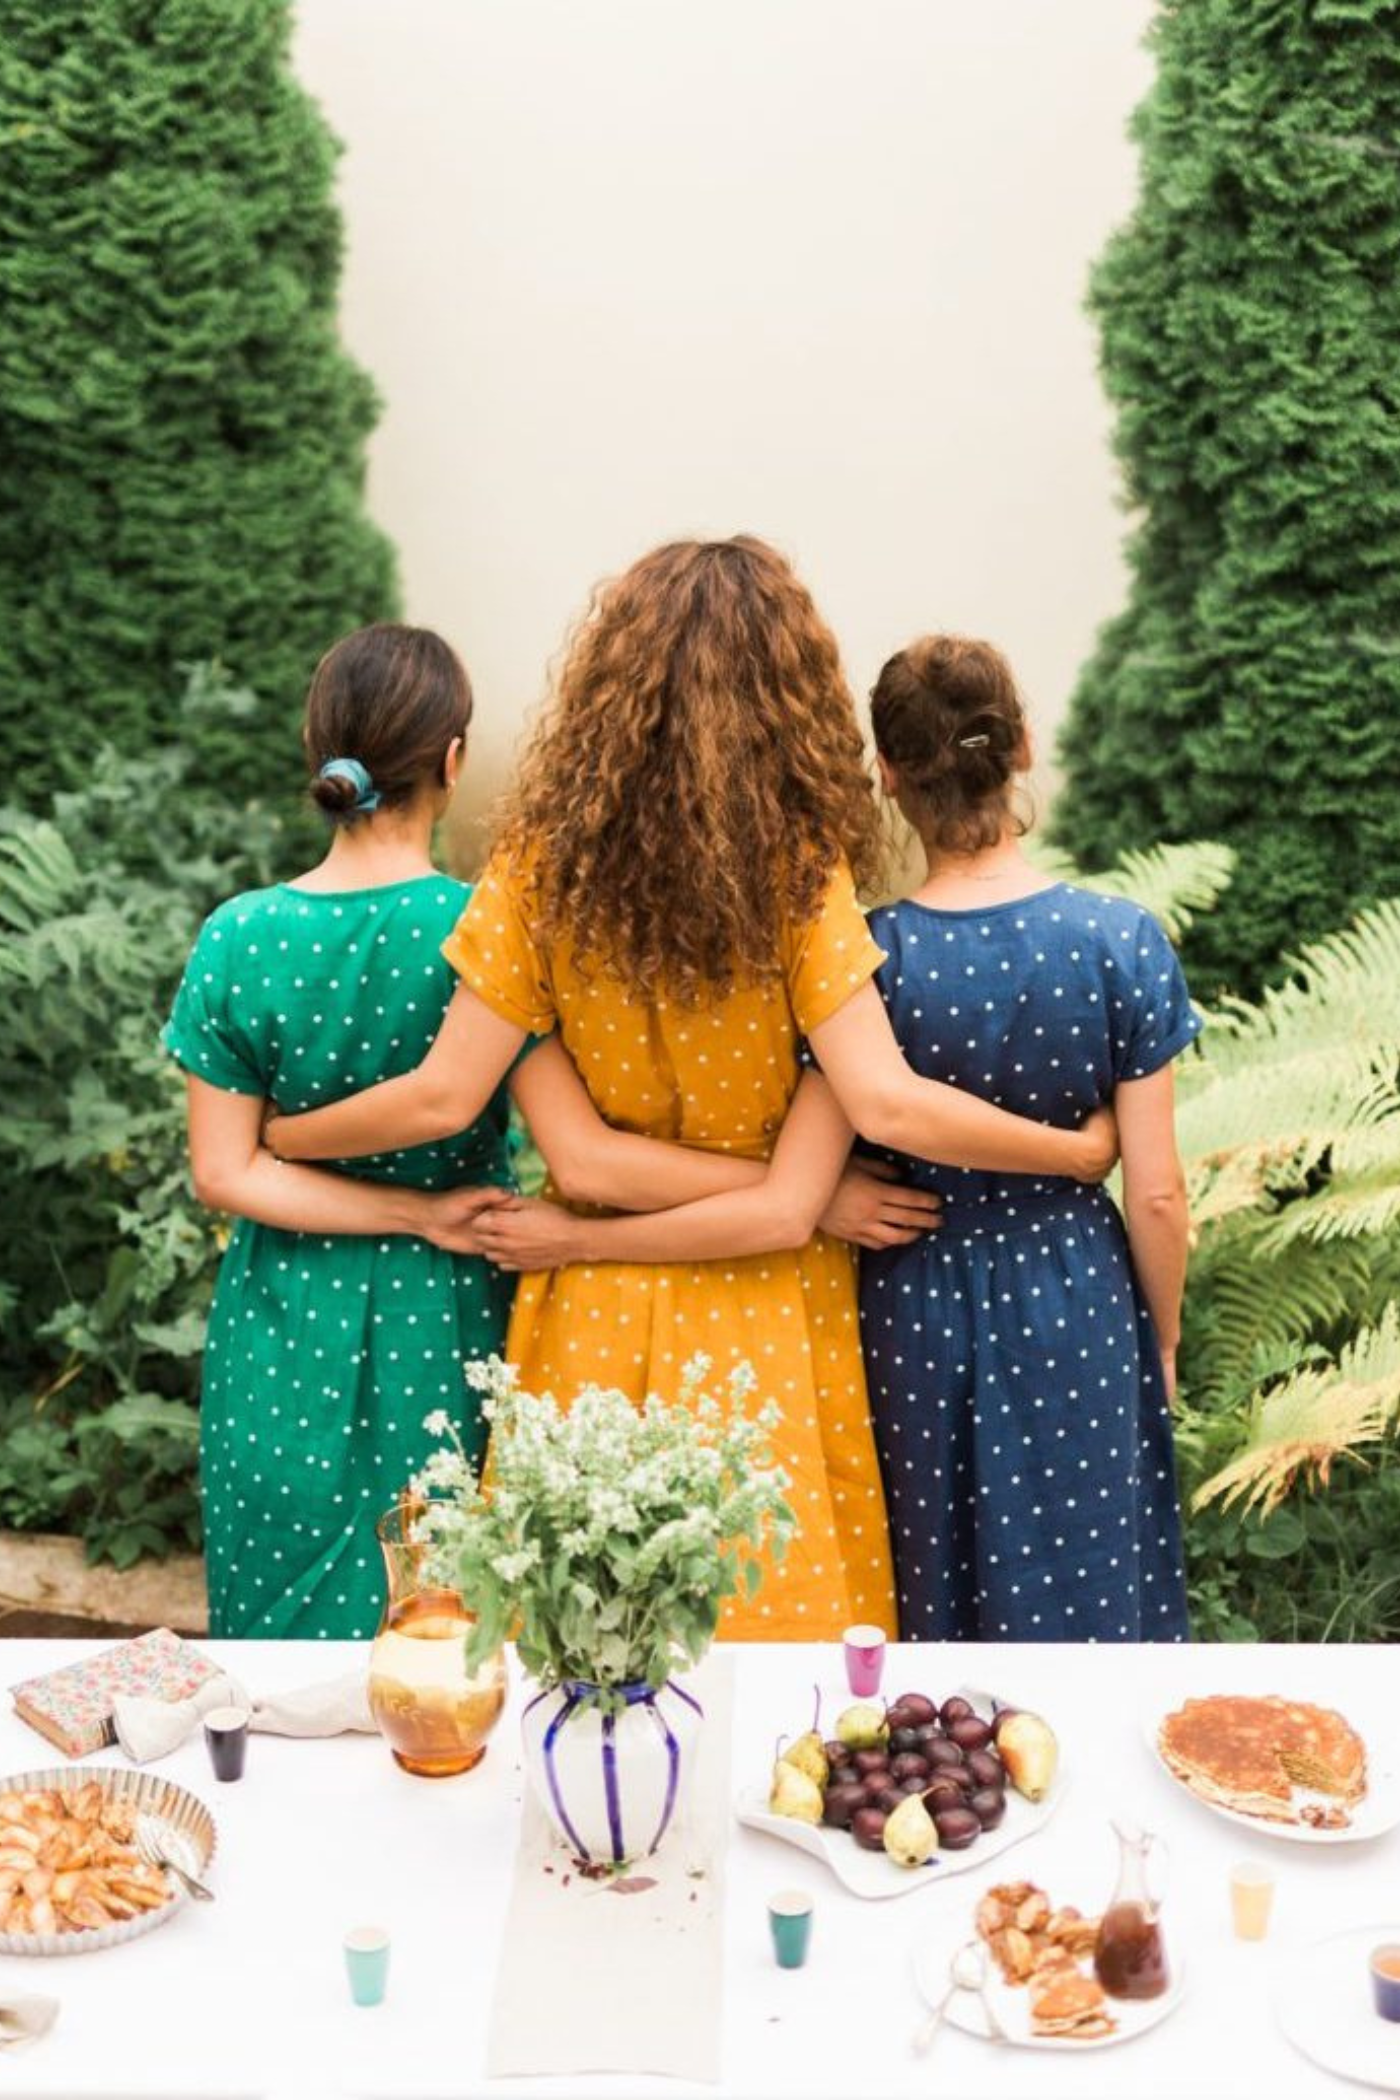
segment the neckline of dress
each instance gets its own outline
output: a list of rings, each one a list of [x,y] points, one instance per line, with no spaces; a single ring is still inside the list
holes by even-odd
[[[904,904],[933,916],[966,919],[976,919],[999,914],[1022,907],[1073,887],[1068,883],[1061,880],[1014,898],[973,907],[955,907],[929,904],[910,896],[895,900],[895,904]]]
[[[446,882],[456,880],[440,871],[432,870],[416,876],[404,877],[388,883],[363,885],[353,888],[333,890],[305,889],[292,882],[280,882],[274,887],[300,899],[319,899],[325,901],[339,901],[349,898],[383,895],[418,884],[431,881]]]

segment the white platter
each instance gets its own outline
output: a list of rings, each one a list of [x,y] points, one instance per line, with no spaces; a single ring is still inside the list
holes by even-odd
[[[1161,2023],[1177,2008],[1185,1992],[1182,1966],[1173,1959],[1171,1983],[1165,1993],[1150,2000],[1106,2000],[1106,2010],[1117,2023],[1113,2033],[1081,2040],[1066,2036],[1041,2036],[1031,2032],[1030,1996],[1025,1987],[1006,1984],[990,1957],[987,1969],[987,1995],[1010,2045],[1059,2053],[1082,2054],[1135,2040]],[[916,1988],[929,2006],[935,2005],[947,1986],[951,1959],[968,1934],[922,1945],[914,1953]],[[949,2000],[945,2016],[948,2024],[980,2039],[991,2040],[977,1992],[958,1989]]]
[[[1381,2019],[1372,2005],[1368,1968],[1369,1953],[1378,1943],[1400,1941],[1400,1925],[1393,1921],[1334,1934],[1291,1952],[1275,1970],[1273,1991],[1275,2010],[1284,2035],[1307,2058],[1336,2075],[1400,2093],[1400,2026]]]
[[[1367,1757],[1367,1792],[1344,1828],[1320,1829],[1303,1824],[1282,1822],[1232,1809],[1198,1794],[1173,1772],[1158,1747],[1158,1731],[1169,1714],[1178,1710],[1185,1700],[1179,1699],[1148,1714],[1143,1723],[1144,1739],[1153,1760],[1175,1785],[1201,1807],[1255,1834],[1295,1843],[1326,1846],[1362,1842],[1382,1836],[1400,1824],[1400,1766],[1393,1747],[1385,1741],[1379,1728],[1368,1728],[1365,1717],[1344,1716],[1365,1742]],[[1312,1797],[1321,1802],[1326,1798],[1320,1794]]]
[[[53,1790],[70,1794],[95,1781],[109,1799],[129,1804],[136,1811],[159,1819],[171,1853],[191,1874],[201,1878],[215,1850],[217,1835],[213,1816],[201,1800],[170,1780],[152,1772],[115,1767],[76,1770],[72,1766],[0,1776],[0,1794]],[[54,1956],[94,1951],[136,1938],[164,1923],[191,1900],[176,1878],[170,1875],[170,1900],[137,1916],[104,1926],[51,1934],[0,1932],[0,1954]]]
[[[1068,1778],[1061,1763],[1052,1786],[1042,1800],[1033,1804],[1007,1783],[1005,1816],[999,1826],[983,1833],[964,1850],[943,1850],[925,1866],[910,1869],[897,1865],[886,1853],[862,1849],[847,1830],[776,1816],[767,1808],[768,1785],[753,1784],[740,1792],[735,1805],[738,1821],[824,1861],[846,1889],[861,1898],[879,1900],[902,1896],[983,1867],[1016,1844],[1043,1828],[1056,1812],[1067,1790]],[[991,1711],[993,1699],[978,1687],[958,1686],[955,1695],[965,1697],[984,1716]],[[996,1705],[1013,1704],[997,1697]]]

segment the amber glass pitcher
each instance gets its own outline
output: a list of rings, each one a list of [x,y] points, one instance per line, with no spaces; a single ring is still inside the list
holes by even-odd
[[[1120,1846],[1119,1872],[1113,1895],[1102,1916],[1094,1951],[1094,1967],[1099,1982],[1109,1996],[1129,2000],[1152,1999],[1168,1990],[1170,1969],[1161,1921],[1161,1897],[1149,1887],[1148,1858],[1162,1841],[1131,1824],[1112,1824]]]
[[[474,1619],[456,1590],[428,1580],[425,1570],[426,1547],[412,1535],[412,1526],[423,1505],[404,1498],[381,1517],[375,1529],[385,1561],[387,1601],[371,1651],[368,1695],[371,1711],[398,1764],[409,1773],[430,1777],[453,1776],[471,1770],[484,1756],[486,1740],[501,1714],[507,1688],[504,1655],[498,1650],[470,1675],[465,1663],[465,1639]]]

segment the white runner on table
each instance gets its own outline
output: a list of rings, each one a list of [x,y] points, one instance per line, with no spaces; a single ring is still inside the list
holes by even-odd
[[[646,2073],[717,2082],[721,2066],[724,1860],[731,1822],[731,1739],[734,1692],[732,1656],[712,1652],[684,1684],[705,1709],[689,1800],[654,1856],[635,1862],[618,1883],[581,1876],[526,1783],[520,1837],[492,2008],[487,2064],[488,2075]]]

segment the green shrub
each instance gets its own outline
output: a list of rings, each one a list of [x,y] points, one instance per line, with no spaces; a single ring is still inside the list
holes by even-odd
[[[157,1045],[157,1031],[203,915],[225,895],[267,880],[284,847],[282,818],[255,804],[240,806],[193,783],[190,755],[171,748],[136,761],[104,750],[91,757],[89,786],[55,799],[50,817],[0,810],[0,1163],[13,1221],[0,1246],[0,1524],[73,1530],[119,1562],[199,1538],[195,1481],[199,1350],[224,1229],[195,1202],[188,1184],[181,1078]],[[195,731],[213,715],[236,719],[251,703],[199,677],[186,704]]]
[[[395,609],[392,550],[363,512],[364,441],[377,413],[371,384],[341,349],[335,326],[342,235],[332,192],[336,142],[288,64],[289,0],[5,0],[0,9],[0,303],[0,778],[7,798],[41,810],[52,790],[85,780],[95,731],[129,755],[175,739],[180,664],[218,659],[259,701],[243,721],[207,720],[198,736],[204,776],[235,797],[295,776],[298,708],[314,663],[336,635]]]
[[[1358,908],[1400,892],[1400,811],[1394,755],[1400,700],[1400,414],[1400,204],[1395,161],[1400,105],[1394,0],[1320,0],[1318,5],[1239,6],[1236,0],[1164,0],[1155,20],[1156,79],[1133,123],[1141,154],[1138,205],[1095,269],[1089,303],[1102,331],[1102,368],[1132,520],[1129,599],[1084,668],[1059,746],[1067,783],[1055,806],[1055,835],[1083,861],[1156,840],[1227,839],[1239,854],[1238,876],[1221,908],[1191,931],[1185,957],[1199,992],[1256,991],[1286,951],[1331,932]]]

